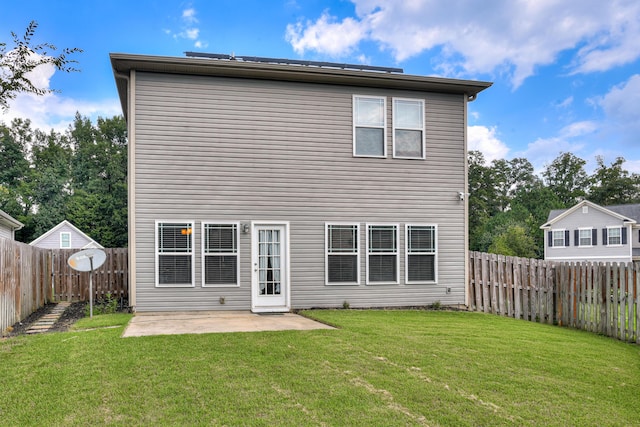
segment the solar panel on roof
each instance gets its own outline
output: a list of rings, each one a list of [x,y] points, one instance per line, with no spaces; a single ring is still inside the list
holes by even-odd
[[[403,69],[399,68],[375,66],[356,64],[339,63],[312,61],[277,58],[239,56],[224,54],[193,52],[184,52],[187,57],[216,59],[223,60],[234,60],[246,62],[253,62],[279,64],[307,66],[345,69],[367,71],[374,71],[390,73],[403,73]]]

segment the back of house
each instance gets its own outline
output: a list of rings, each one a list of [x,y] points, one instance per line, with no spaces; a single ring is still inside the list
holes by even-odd
[[[310,307],[364,307],[421,306],[434,303],[465,304],[466,250],[467,246],[466,153],[467,102],[491,83],[405,75],[401,70],[255,58],[247,59],[209,55],[182,58],[111,54],[111,60],[129,131],[129,236],[131,303],[137,311],[201,310],[252,310],[256,312],[277,312]]]

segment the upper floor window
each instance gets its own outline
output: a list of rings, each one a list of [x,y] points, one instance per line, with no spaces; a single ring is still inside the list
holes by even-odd
[[[386,97],[359,96],[354,95],[353,100],[353,156],[378,157],[386,157]]]
[[[71,233],[69,232],[61,232],[60,235],[60,248],[71,248]]]
[[[238,224],[235,223],[225,224],[203,223],[202,243],[203,259],[203,286],[238,286],[238,270],[239,266],[238,259]]]
[[[393,98],[393,156],[399,158],[425,159],[424,140],[424,100],[413,99]]]
[[[356,224],[326,224],[326,284],[359,284],[359,226]]]
[[[156,221],[156,286],[194,286],[193,228],[193,222],[164,222]]]

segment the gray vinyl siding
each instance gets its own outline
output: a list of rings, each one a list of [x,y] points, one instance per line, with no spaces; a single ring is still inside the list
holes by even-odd
[[[141,311],[184,310],[248,310],[251,306],[251,234],[240,233],[240,287],[201,287],[201,222],[289,221],[290,228],[291,308],[342,306],[345,300],[353,307],[426,305],[438,301],[444,304],[464,304],[465,230],[464,204],[457,195],[465,186],[464,146],[465,106],[464,96],[378,89],[210,77],[136,73],[135,114],[135,184],[136,310]],[[193,288],[155,288],[154,221],[194,221],[195,284]],[[360,224],[360,286],[325,286],[325,222],[351,222]],[[353,94],[387,96],[387,157],[383,159],[352,157],[352,98]],[[366,247],[366,223],[390,223],[399,224],[400,285],[365,285]],[[425,99],[426,160],[392,159],[392,96]],[[438,224],[438,284],[404,285],[404,225],[415,223]]]
[[[582,261],[625,262],[631,261],[631,242],[636,238],[630,228],[624,224],[621,220],[595,208],[589,207],[588,213],[582,213],[582,209],[578,209],[565,217],[553,223],[550,229],[545,231],[545,259],[557,261],[577,262]],[[607,246],[603,238],[602,229],[613,226],[627,227],[627,244],[618,246]],[[597,229],[597,244],[590,247],[581,247],[576,244],[574,231],[579,229],[589,227]],[[570,244],[567,248],[550,247],[548,243],[548,231],[561,229],[569,230]]]
[[[3,226],[5,225],[0,224],[0,238],[4,238],[12,240],[14,239],[13,233],[13,229]]]

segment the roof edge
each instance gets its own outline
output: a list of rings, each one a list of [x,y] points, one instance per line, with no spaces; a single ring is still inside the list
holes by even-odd
[[[180,74],[273,80],[307,83],[313,83],[382,88],[458,94],[466,95],[473,100],[479,92],[491,86],[493,82],[413,75],[409,74],[388,73],[304,65],[296,65],[204,58],[159,56],[118,53],[110,53],[110,58],[123,110],[127,116],[127,94],[128,88],[127,79],[131,71],[156,72],[171,74]]]

